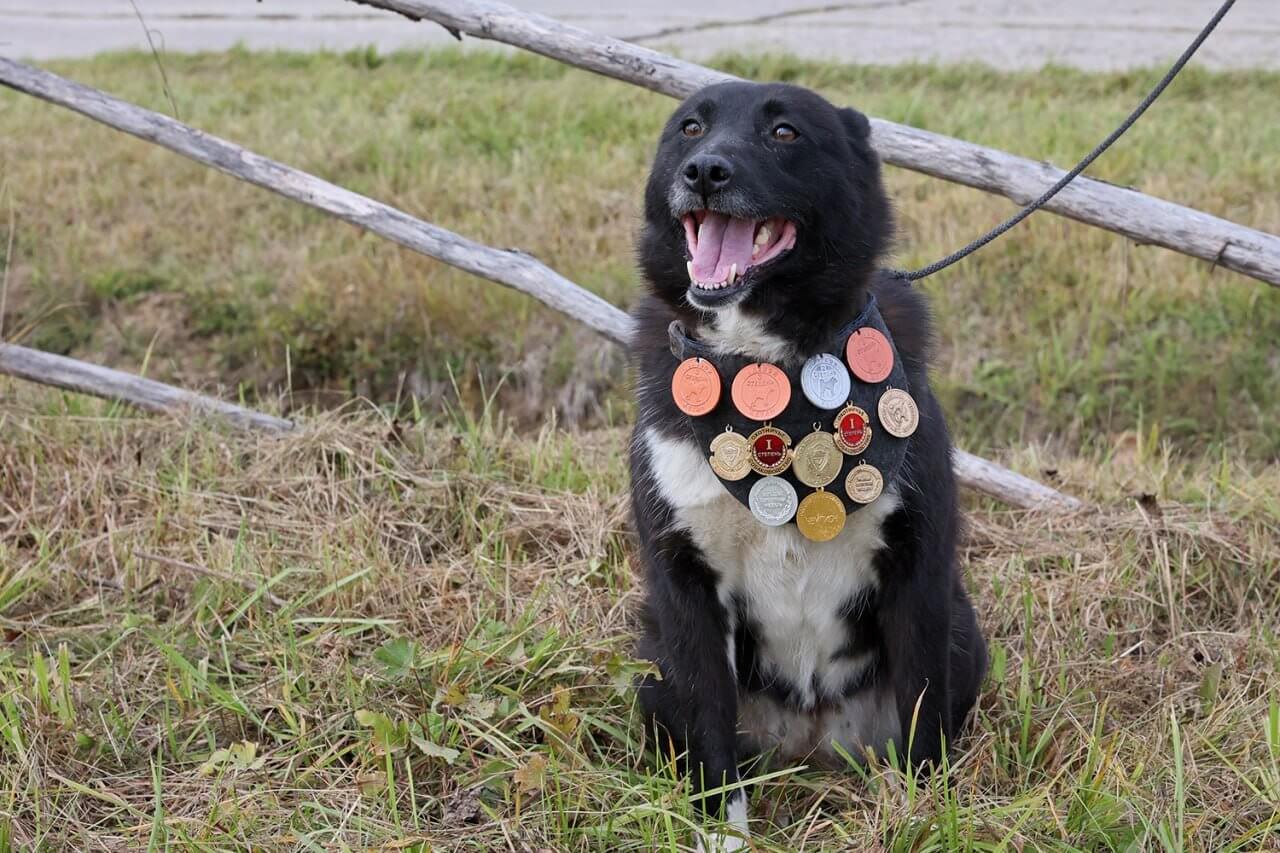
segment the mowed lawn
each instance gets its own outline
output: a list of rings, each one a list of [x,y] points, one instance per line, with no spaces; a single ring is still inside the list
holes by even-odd
[[[3,90],[0,94],[0,329],[6,338],[295,414],[304,425],[291,436],[240,435],[213,424],[182,422],[0,379],[0,849],[198,849],[651,850],[692,845],[693,805],[634,713],[629,635],[640,575],[627,524],[625,453],[630,412],[625,364],[609,344],[539,305],[40,102]],[[994,651],[975,723],[942,772],[916,777],[889,763],[836,775],[795,768],[756,779],[750,791],[758,850],[1273,850],[1280,840],[1280,289],[1048,215],[1038,215],[974,258],[925,282],[939,327],[936,381],[960,443],[1088,500],[1096,508],[1067,518],[1020,512],[969,494],[962,558]],[[485,52],[272,54],[165,56],[171,103],[152,57],[135,54],[56,64],[55,69],[494,245],[519,247],[624,307],[639,293],[631,249],[647,161],[671,100],[536,59]],[[799,81],[868,112],[1065,165],[1093,147],[1159,74],[999,73],[981,68],[871,68],[727,57],[718,65],[746,77]],[[1280,232],[1280,127],[1271,116],[1280,74],[1188,72],[1092,173],[1272,232]],[[898,170],[888,171],[900,223],[895,264],[919,266],[961,245],[1009,212],[1009,202]]]

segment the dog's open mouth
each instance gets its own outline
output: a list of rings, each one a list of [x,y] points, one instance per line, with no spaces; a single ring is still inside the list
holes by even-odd
[[[750,271],[781,256],[796,244],[796,229],[793,223],[783,217],[756,220],[733,217],[721,212],[702,209],[687,214],[682,218],[690,259],[688,269],[691,285],[703,298],[725,296],[742,288],[748,283]]]

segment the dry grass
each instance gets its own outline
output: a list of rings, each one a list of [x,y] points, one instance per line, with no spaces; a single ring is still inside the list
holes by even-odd
[[[0,92],[0,204],[7,336],[201,388],[226,383],[266,402],[346,402],[347,409],[310,414],[298,435],[270,438],[132,416],[100,402],[0,382],[0,850],[142,848],[581,850],[674,848],[691,842],[692,811],[684,787],[649,757],[631,705],[628,614],[636,592],[625,500],[626,374],[608,346],[532,304],[44,105]],[[1104,507],[1076,518],[1041,518],[971,499],[965,561],[994,651],[977,721],[945,772],[915,779],[890,766],[842,775],[787,770],[752,787],[758,849],[1243,851],[1280,848],[1280,492],[1277,361],[1280,291],[1051,217],[1036,217],[962,267],[927,282],[943,338],[936,379],[962,441]],[[422,56],[230,53],[165,59],[185,120],[496,245],[519,245],[619,304],[636,292],[629,247],[649,147],[670,101],[525,57],[440,52]],[[748,77],[800,80],[872,112],[1064,164],[1089,148],[1140,95],[1151,75],[823,66],[769,58],[723,63]],[[1097,174],[1273,231],[1280,230],[1280,126],[1259,116],[1277,75],[1189,73],[1101,164]],[[1006,202],[894,171],[905,265],[934,259],[1006,213]],[[151,58],[129,54],[61,65],[69,75],[164,110]],[[382,404],[354,409],[353,392]]]
[[[564,424],[616,424],[629,420],[625,370],[610,346],[539,305],[46,104],[0,91],[0,245],[16,216],[6,329],[36,347],[77,354],[193,387],[219,384],[274,399],[285,388],[329,404],[359,394],[383,402],[417,397],[430,410],[459,393],[472,406],[500,382],[503,410],[532,426],[553,406]],[[236,51],[164,60],[185,121],[494,245],[522,247],[583,285],[625,307],[639,290],[631,250],[644,175],[672,100],[532,57],[443,51],[420,54],[258,54]],[[926,282],[942,332],[936,381],[966,448],[979,452],[1045,440],[1093,452],[1128,432],[1153,430],[1193,453],[1243,452],[1262,462],[1280,454],[1276,340],[1280,338],[1280,291],[1163,250],[1138,247],[1105,232],[1042,214],[967,262]],[[1158,73],[1088,74],[1059,69],[1012,75],[970,68],[838,66],[774,58],[730,59],[719,64],[751,78],[795,80],[879,115],[1061,164],[1073,162],[1105,135],[1145,92]],[[1280,74],[1186,74],[1090,173],[1270,231],[1280,233],[1280,128],[1258,105],[1273,103]],[[897,263],[922,266],[963,244],[1010,212],[1008,201],[900,170],[888,171],[901,225]],[[128,54],[57,64],[57,71],[162,111],[169,109],[150,55]]]
[[[628,625],[636,574],[625,522],[624,431],[518,434],[490,416],[438,425],[397,423],[369,410],[315,417],[300,434],[279,438],[227,434],[206,426],[113,415],[102,406],[1,382],[0,623],[8,638],[0,662],[0,832],[12,848],[124,849],[152,845],[305,849],[420,845],[418,849],[644,850],[690,844],[687,792],[646,757],[629,690]],[[758,849],[893,849],[1260,850],[1280,840],[1280,702],[1275,613],[1280,612],[1280,481],[1274,468],[1255,478],[1231,467],[1177,469],[1140,447],[1091,480],[1092,460],[1052,460],[1103,512],[1053,519],[972,503],[964,557],[995,657],[976,723],[946,774],[916,780],[888,767],[861,775],[789,771],[753,789]],[[1187,481],[1221,485],[1213,499],[1195,507],[1132,498],[1119,482],[1188,491]]]

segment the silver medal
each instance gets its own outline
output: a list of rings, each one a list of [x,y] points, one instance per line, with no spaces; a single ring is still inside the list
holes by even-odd
[[[749,494],[749,508],[756,519],[767,526],[779,526],[785,524],[794,517],[798,504],[797,494],[793,486],[786,480],[776,476],[766,476],[758,480],[752,487]]]
[[[839,408],[848,400],[851,389],[851,380],[847,369],[839,358],[828,353],[822,353],[810,357],[803,366],[800,379],[803,392],[808,400],[814,405],[827,410]]]

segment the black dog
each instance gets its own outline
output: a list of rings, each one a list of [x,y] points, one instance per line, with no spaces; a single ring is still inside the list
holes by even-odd
[[[637,373],[639,412],[631,450],[632,498],[648,586],[640,654],[656,663],[663,677],[640,684],[645,710],[682,753],[699,792],[737,783],[739,761],[758,755],[837,766],[849,755],[885,754],[889,742],[916,766],[938,760],[976,701],[987,653],[957,567],[958,514],[948,431],[926,378],[931,334],[926,306],[920,294],[876,265],[892,234],[891,215],[866,117],[792,85],[729,83],[706,88],[678,107],[663,131],[647,188],[639,256],[652,293],[637,306],[633,358]],[[669,346],[668,326],[674,319],[711,351],[792,367],[819,352],[865,307],[873,293],[919,409],[919,426],[907,441],[902,467],[877,500],[850,515],[842,532],[830,542],[808,542],[793,525],[764,526],[732,495],[709,467],[707,449],[692,436],[691,419],[672,403],[671,380],[678,362]],[[721,814],[746,836],[745,794],[735,791],[702,799],[709,814]],[[743,842],[731,837],[716,843],[736,847]]]

